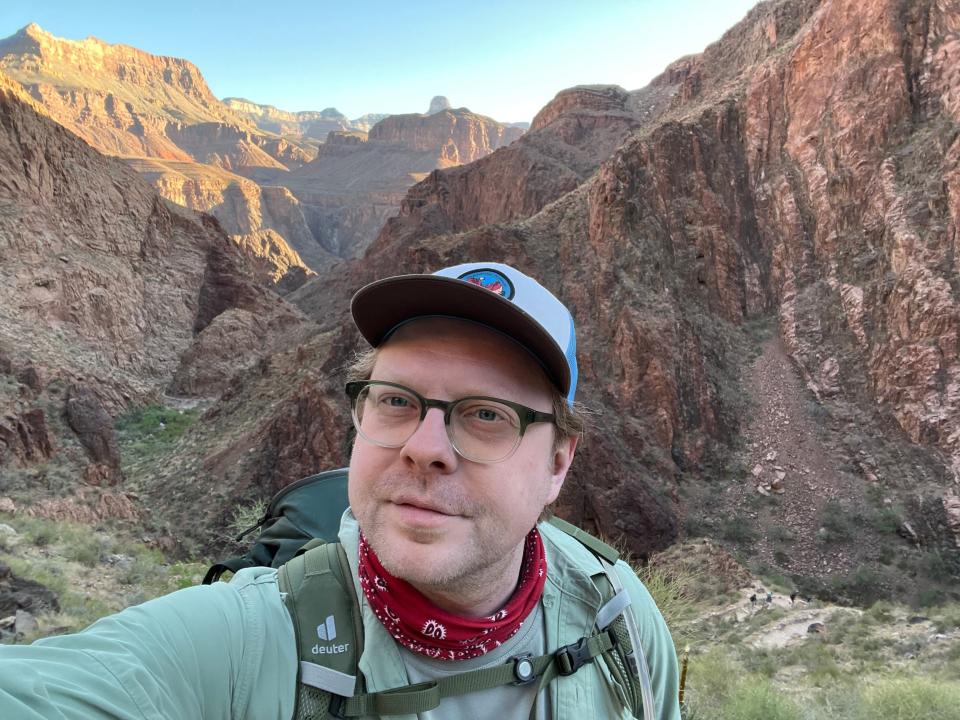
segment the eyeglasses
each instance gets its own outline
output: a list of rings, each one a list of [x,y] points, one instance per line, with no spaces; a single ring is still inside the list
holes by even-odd
[[[346,384],[346,392],[352,402],[352,416],[357,432],[366,440],[381,447],[396,448],[403,446],[417,431],[430,408],[440,408],[444,413],[444,421],[448,437],[455,451],[467,460],[480,463],[494,463],[504,461],[516,451],[529,424],[544,422],[555,423],[555,415],[537,411],[514,402],[490,397],[474,396],[447,401],[426,398],[409,388],[395,383],[380,381],[357,381]]]

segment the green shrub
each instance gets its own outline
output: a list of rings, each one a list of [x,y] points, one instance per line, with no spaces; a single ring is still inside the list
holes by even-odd
[[[830,584],[833,591],[837,594],[859,605],[870,605],[884,597],[886,593],[884,586],[884,577],[876,570],[868,566],[862,566],[846,576],[833,577]]]
[[[960,720],[960,683],[939,681],[928,678],[914,677],[914,678],[884,679],[874,682],[863,689],[857,720]]]
[[[822,513],[821,524],[827,533],[822,534],[822,538],[825,542],[842,541],[847,541],[853,538],[851,514],[837,502],[829,499],[825,504]]]
[[[942,633],[949,632],[960,627],[960,604],[954,603],[930,610],[929,614],[935,625],[937,632]]]
[[[235,510],[233,515],[228,523],[225,533],[229,541],[234,542],[239,534],[248,530],[260,521],[263,517],[269,504],[269,500],[261,498],[247,505],[242,505]]]
[[[749,519],[734,517],[723,520],[720,526],[720,532],[722,537],[729,542],[741,544],[748,544],[754,542],[757,534]]]
[[[795,662],[801,664],[806,668],[808,677],[816,684],[821,684],[828,680],[836,678],[840,675],[840,669],[837,664],[835,651],[829,644],[818,639],[812,639],[793,649],[792,653]]]
[[[100,562],[105,550],[105,546],[102,540],[93,533],[90,533],[79,538],[75,538],[67,544],[64,551],[64,555],[69,559],[80,563],[91,568],[97,566]]]
[[[878,532],[889,534],[895,534],[899,528],[902,522],[900,512],[894,506],[885,505],[874,510],[868,515],[867,519],[870,525]]]
[[[688,668],[687,683],[687,701],[690,711],[689,717],[693,717],[716,718],[719,709],[731,691],[735,679],[743,675],[743,668],[721,649],[714,648],[702,654],[691,656]]]
[[[117,419],[115,425],[122,458],[125,464],[151,459],[171,447],[196,420],[200,413],[197,409],[179,410],[160,405],[153,405],[132,410]]]
[[[864,615],[864,618],[876,623],[889,623],[893,621],[894,617],[893,613],[894,607],[889,601],[881,600],[871,605]]]
[[[721,716],[723,720],[799,720],[801,716],[798,707],[794,701],[776,690],[768,679],[751,678],[736,687],[723,707]]]

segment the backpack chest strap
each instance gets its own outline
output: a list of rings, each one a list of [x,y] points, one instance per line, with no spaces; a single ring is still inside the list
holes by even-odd
[[[336,717],[351,718],[369,715],[376,716],[423,713],[438,707],[442,699],[512,684],[528,684],[540,679],[540,687],[546,686],[554,677],[571,675],[588,663],[612,649],[615,640],[610,632],[603,631],[561,648],[555,652],[535,657],[521,656],[501,665],[470,671],[439,679],[383,691],[352,696],[331,698],[330,713]]]

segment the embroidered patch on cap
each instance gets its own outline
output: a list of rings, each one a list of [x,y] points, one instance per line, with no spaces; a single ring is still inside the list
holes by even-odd
[[[513,299],[514,293],[514,287],[510,280],[503,274],[493,269],[481,269],[469,271],[457,278],[482,287],[498,294],[509,300]]]

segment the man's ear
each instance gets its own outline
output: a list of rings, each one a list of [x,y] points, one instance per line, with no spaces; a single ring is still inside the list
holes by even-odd
[[[552,503],[558,496],[565,478],[573,459],[579,440],[579,436],[575,435],[559,441],[553,451],[551,462],[551,486],[548,503]]]

